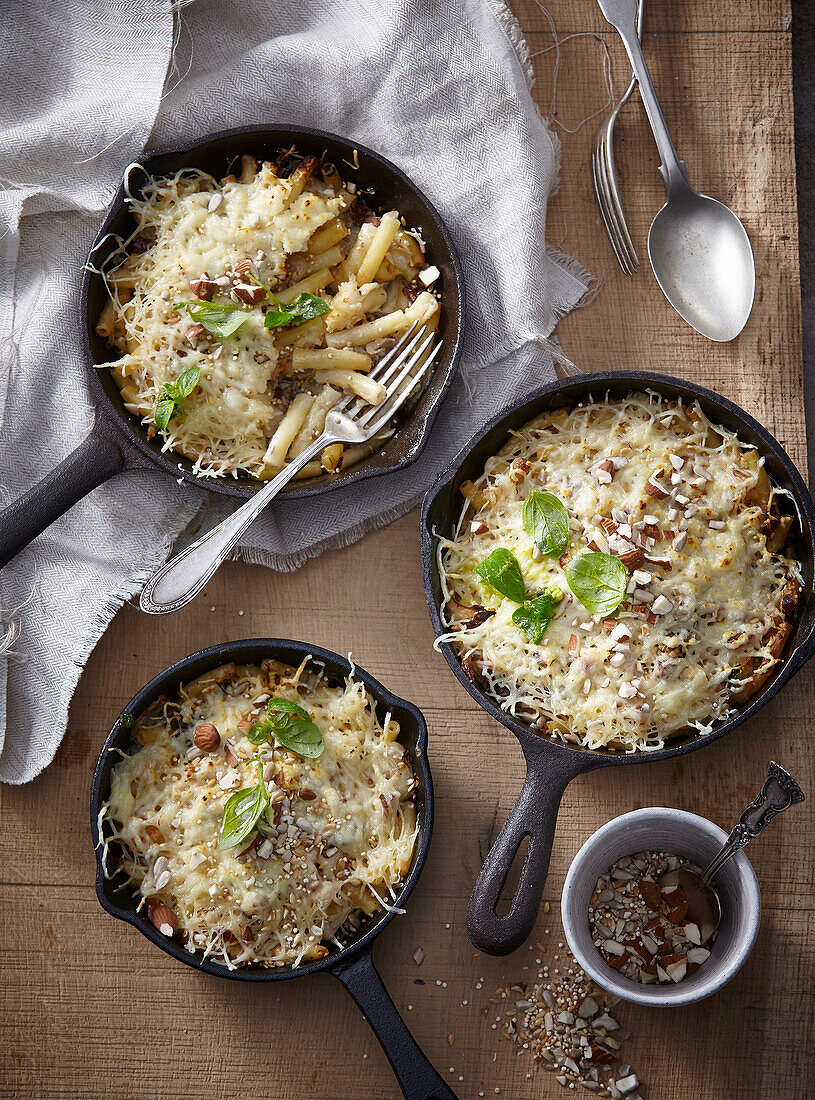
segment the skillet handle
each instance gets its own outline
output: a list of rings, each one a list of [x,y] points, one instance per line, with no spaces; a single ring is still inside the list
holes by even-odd
[[[123,469],[126,460],[118,445],[98,432],[95,426],[88,438],[42,479],[0,513],[0,569],[4,566],[53,522],[93,489]]]
[[[455,1095],[429,1062],[397,1011],[374,965],[370,948],[353,960],[331,971],[344,985],[366,1017],[390,1062],[406,1100],[458,1100]]]
[[[466,924],[468,936],[475,947],[488,954],[499,955],[507,954],[519,947],[529,936],[535,924],[547,875],[559,806],[566,786],[577,775],[602,765],[602,759],[564,750],[542,739],[523,744],[527,765],[527,774],[522,790],[501,831],[486,857],[474,887],[468,906]],[[529,846],[509,912],[503,916],[496,914],[496,907],[521,844],[529,836]]]

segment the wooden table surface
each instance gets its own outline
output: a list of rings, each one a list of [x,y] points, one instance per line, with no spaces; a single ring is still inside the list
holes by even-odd
[[[533,975],[538,950],[495,959],[477,955],[464,934],[465,905],[482,858],[522,784],[522,756],[514,738],[476,707],[435,652],[421,585],[416,513],[350,548],[325,555],[290,576],[238,564],[223,568],[203,597],[159,625],[132,607],[121,610],[88,663],[72,706],[69,731],[54,763],[34,784],[2,791],[2,953],[4,1010],[0,1084],[1,1096],[175,1100],[220,1097],[342,1100],[399,1095],[388,1064],[364,1021],[337,982],[328,976],[254,988],[201,976],[149,947],[133,929],[106,916],[95,900],[88,817],[89,783],[96,755],[113,718],[138,687],[172,660],[218,639],[289,634],[345,653],[425,710],[439,809],[429,862],[405,917],[395,921],[376,945],[375,957],[392,995],[429,1056],[462,1096],[556,1097],[564,1094],[549,1074],[538,1072],[492,1029],[484,1011],[495,986]],[[636,278],[621,275],[604,236],[592,190],[588,156],[599,117],[570,133],[584,115],[605,103],[601,52],[608,46],[618,93],[628,79],[621,49],[592,0],[549,0],[559,36],[580,35],[562,43],[555,118],[564,127],[561,190],[550,206],[550,239],[596,274],[601,287],[594,301],[566,318],[557,331],[566,352],[584,370],[644,367],[699,380],[747,407],[782,441],[802,469],[805,461],[788,3],[784,0],[688,0],[652,5],[646,13],[646,51],[675,141],[697,187],[725,201],[743,217],[754,246],[758,273],[756,304],[746,331],[730,345],[712,345],[685,326],[662,298],[646,262]],[[764,911],[757,948],[733,983],[707,1003],[670,1012],[620,1006],[618,1016],[632,1034],[627,1054],[654,1100],[813,1096],[813,806],[811,674],[805,672],[747,726],[701,753],[648,767],[595,772],[570,785],[561,810],[547,891],[553,909],[536,930],[557,954],[559,893],[570,859],[592,830],[619,813],[650,804],[674,805],[705,814],[727,828],[757,791],[771,757],[786,765],[810,792],[809,802],[782,817],[749,853],[760,879]],[[631,104],[620,119],[617,150],[626,207],[643,260],[648,223],[663,200],[655,153],[640,109]],[[533,0],[514,0],[532,51],[552,45],[548,22]],[[554,51],[538,55],[535,94],[545,114],[551,106]],[[411,955],[421,945],[427,957],[418,968]]]

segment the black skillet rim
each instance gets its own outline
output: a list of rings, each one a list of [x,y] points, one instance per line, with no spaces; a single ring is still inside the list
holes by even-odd
[[[393,904],[401,908],[417,884],[427,857],[434,824],[434,796],[432,778],[427,757],[428,726],[419,707],[388,690],[368,672],[348,659],[322,647],[290,639],[257,638],[223,642],[192,653],[168,666],[140,689],[121,712],[137,715],[158,695],[186,680],[185,670],[203,661],[213,668],[229,659],[251,663],[265,656],[288,661],[308,656],[325,663],[329,676],[352,674],[364,683],[378,704],[408,712],[416,724],[416,749],[411,761],[420,774],[424,803],[418,844],[411,867]],[[174,940],[164,936],[144,917],[111,901],[105,894],[106,880],[102,864],[103,849],[100,844],[99,817],[103,800],[102,788],[107,754],[126,733],[121,714],[106,737],[95,766],[90,797],[91,829],[96,866],[95,887],[100,906],[109,914],[133,926],[152,943],[174,959],[197,970],[223,978],[241,981],[260,982],[286,980],[324,971],[337,971],[364,952],[397,914],[387,910],[353,943],[308,966],[271,969],[248,967],[232,970],[191,953]],[[194,675],[203,674],[203,666]]]
[[[456,301],[458,316],[448,363],[443,373],[437,365],[427,386],[395,434],[381,448],[396,447],[393,463],[386,466],[365,468],[364,464],[378,452],[368,456],[347,470],[284,487],[279,499],[302,499],[406,468],[418,460],[427,442],[443,401],[455,378],[462,352],[466,295],[462,264],[446,224],[435,206],[405,172],[383,155],[361,143],[321,129],[282,123],[274,126],[248,125],[214,132],[178,147],[157,149],[143,155],[135,164],[149,163],[164,157],[186,156],[217,142],[243,136],[273,141],[276,134],[285,135],[296,145],[298,136],[307,144],[325,140],[343,145],[350,156],[356,151],[371,159],[384,171],[396,177],[412,194],[435,225],[447,251],[453,285],[442,290],[441,303]],[[80,296],[80,316],[82,320],[82,341],[90,387],[97,413],[120,430],[118,434],[153,466],[198,487],[241,499],[249,499],[265,484],[245,477],[209,479],[193,475],[191,461],[173,451],[162,452],[148,441],[136,418],[117,408],[115,399],[102,382],[93,349],[89,298],[93,281],[101,277],[91,268],[91,261],[121,212],[125,197],[125,182],[123,178],[96,234],[83,269]]]
[[[570,390],[606,387],[634,388],[638,383],[643,389],[665,387],[670,391],[661,396],[692,396],[721,409],[757,436],[783,467],[795,490],[795,502],[805,522],[802,538],[808,545],[811,560],[815,563],[815,506],[802,477],[782,446],[759,422],[730,400],[694,382],[652,372],[621,371],[590,373],[558,380],[535,390],[491,419],[448,465],[425,495],[420,522],[424,587],[427,605],[436,638],[446,632],[436,605],[434,582],[436,576],[435,537],[432,532],[430,514],[436,500],[455,478],[468,457],[489,433],[506,427],[507,431],[537,414],[526,411],[530,406],[548,395],[570,395]],[[594,765],[637,764],[668,759],[687,753],[717,740],[754,715],[779,692],[815,652],[815,596],[810,592],[809,607],[803,610],[800,625],[803,634],[772,680],[742,709],[708,733],[653,751],[624,754],[588,749],[543,737],[526,723],[505,712],[477,685],[468,678],[451,644],[446,642],[438,643],[438,647],[457,679],[480,706],[515,735],[522,745],[544,745],[571,753],[576,763],[592,761]],[[804,626],[803,617],[808,614],[810,622]]]

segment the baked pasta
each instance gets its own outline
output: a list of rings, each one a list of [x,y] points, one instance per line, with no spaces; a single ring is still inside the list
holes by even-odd
[[[440,271],[426,262],[420,234],[406,227],[396,209],[377,216],[333,165],[287,152],[271,164],[243,156],[240,174],[217,180],[201,170],[185,169],[170,177],[150,178],[138,198],[128,200],[138,227],[106,266],[104,276],[109,296],[96,329],[121,356],[104,364],[119,385],[126,408],[140,417],[150,437],[160,432],[163,446],[192,460],[195,474],[211,478],[244,475],[267,480],[321,434],[328,410],[347,392],[375,405],[384,397],[384,386],[368,376],[376,363],[414,323],[434,331],[439,321],[439,303],[433,292]],[[308,478],[349,466],[380,444],[388,431],[365,446],[332,445],[296,475]]]
[[[390,906],[412,860],[417,833],[413,772],[399,738],[399,725],[389,714],[381,725],[363,684],[349,677],[342,687],[330,684],[318,665],[306,659],[297,669],[267,659],[258,667],[227,664],[180,688],[175,699],[162,698],[133,724],[133,750],[112,769],[110,795],[100,814],[100,836],[104,837],[106,874],[124,873],[156,927],[165,935],[180,938],[188,951],[210,957],[230,968],[252,964],[268,967],[295,966],[323,958],[368,916]]]
[[[444,598],[442,613],[449,631],[437,641],[453,644],[467,673],[506,709],[552,737],[590,748],[630,752],[659,749],[666,739],[691,730],[707,731],[762,686],[780,659],[796,615],[802,579],[798,562],[786,552],[792,518],[779,507],[784,490],[772,487],[760,455],[726,429],[709,421],[701,409],[646,393],[543,413],[515,433],[477,480],[463,484],[462,515],[452,538],[439,538],[437,553]]]

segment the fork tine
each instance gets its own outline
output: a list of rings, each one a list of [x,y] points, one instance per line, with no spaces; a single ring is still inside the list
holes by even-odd
[[[421,333],[417,331],[421,328],[420,324],[417,320],[402,336],[392,349],[384,355],[369,373],[369,377],[382,381],[382,373],[385,368],[390,366],[397,358],[401,360],[402,355],[409,352],[409,348],[415,345],[416,339],[420,337]]]
[[[401,355],[390,364],[387,371],[375,379],[383,385],[386,385],[396,372],[409,357],[413,356],[413,360],[415,363],[415,351],[426,331],[423,325],[407,346],[403,347]],[[422,346],[426,346],[428,342],[432,339],[433,333],[431,333]]]
[[[606,189],[603,193],[602,204],[610,240],[615,256],[625,274],[633,274],[630,257],[617,220],[609,194]]]
[[[607,129],[593,152],[592,162],[597,198],[612,247],[623,271],[627,274],[633,274],[638,268],[638,258],[629,234],[616,188],[616,177],[613,186],[609,178],[608,168],[611,155],[609,139],[609,129]]]
[[[606,184],[602,170],[600,155],[595,151],[592,155],[592,166],[596,195],[602,219],[604,224],[614,253],[624,271],[627,271],[627,261],[623,251],[624,246],[610,203]]]
[[[397,391],[381,405],[373,408],[370,413],[366,415],[365,421],[369,421],[374,413],[378,414],[373,424],[367,425],[367,431],[371,436],[376,434],[398,411],[426,374],[442,347],[442,341],[438,342],[427,357],[417,374],[413,376],[405,387]]]
[[[400,370],[408,359],[414,366],[424,349],[433,337],[432,332],[417,353],[415,350],[425,332],[424,326],[412,338],[407,345],[401,347],[400,353],[393,361],[388,364],[388,369],[374,380],[391,389],[395,388],[389,385],[395,373]],[[347,415],[355,419],[362,410],[369,408],[369,402],[358,396],[353,405],[345,410]],[[383,400],[387,400],[387,392]],[[371,406],[376,409],[379,406]]]
[[[379,405],[369,407],[368,411],[364,412],[356,421],[360,426],[364,426],[376,413],[386,405],[391,398],[398,395],[403,381],[420,362],[423,355],[434,337],[434,333],[431,332],[420,346],[400,365],[399,374],[395,378],[391,377],[397,368],[395,364],[388,373],[387,377],[380,380],[384,384],[387,379],[388,384],[386,395]]]
[[[637,253],[629,232],[625,216],[622,207],[613,156],[613,150],[611,140],[611,131],[604,145],[604,165],[609,195],[615,220],[624,244],[625,250],[633,269],[637,269],[639,265]]]
[[[403,361],[404,355],[408,354],[417,341],[421,337],[421,333],[416,334],[420,322],[415,322],[371,370],[368,377],[378,381],[384,381],[380,374],[386,367],[397,366]],[[360,401],[356,394],[350,393],[341,397],[333,407],[334,411],[340,412],[345,411],[347,415],[354,415],[355,411],[366,403]],[[355,401],[355,408],[349,410],[348,406]]]

